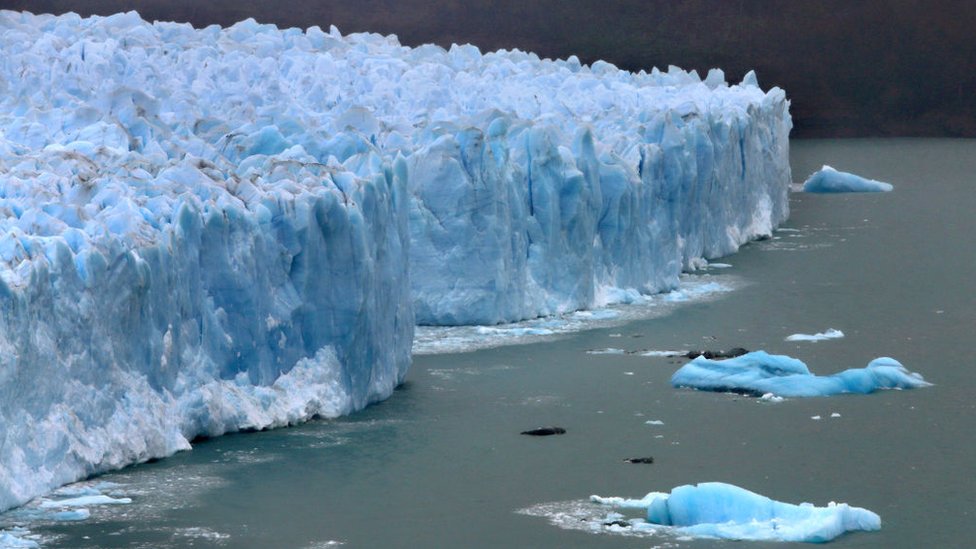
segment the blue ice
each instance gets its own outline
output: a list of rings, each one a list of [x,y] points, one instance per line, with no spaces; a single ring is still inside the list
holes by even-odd
[[[828,376],[813,375],[802,361],[785,355],[772,355],[762,351],[756,351],[737,357],[724,360],[710,360],[699,356],[672,374],[671,383],[676,387],[689,387],[704,390],[754,393],[759,395],[769,393],[784,397],[803,397],[828,396],[845,393],[867,394],[882,389],[905,389],[929,386],[920,374],[908,371],[902,364],[891,358],[883,357],[872,360],[865,368],[850,369]]]
[[[836,170],[825,164],[822,169],[812,174],[805,182],[802,191],[810,193],[834,193],[857,192],[887,192],[893,190],[893,185],[887,183],[869,179],[853,174]]]
[[[630,74],[604,62],[552,61],[519,50],[482,53],[474,46],[407,48],[393,36],[276,28],[249,20],[227,28],[144,22],[135,12],[107,17],[51,16],[0,10],[0,298],[0,510],[15,506],[66,482],[189,448],[193,437],[289,425],[316,416],[344,415],[391,395],[409,368],[415,320],[428,324],[496,324],[596,308],[677,287],[680,274],[770,232],[788,216],[790,114],[783,89],[761,90],[753,73],[736,85],[714,70],[705,79],[677,68]]]
[[[694,485],[685,485],[674,488],[670,493],[651,493],[640,500],[631,500],[593,496],[593,501],[619,507],[646,508],[648,522],[658,525],[673,527],[679,535],[740,540],[806,542],[822,543],[830,541],[846,532],[857,531],[873,531],[881,529],[881,519],[875,512],[841,503],[830,503],[822,508],[809,503],[793,504],[780,502],[734,485],[718,482],[707,482]]]

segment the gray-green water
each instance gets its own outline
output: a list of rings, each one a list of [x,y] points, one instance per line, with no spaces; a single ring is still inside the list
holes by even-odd
[[[163,547],[320,548],[341,543],[348,547],[725,547],[732,542],[592,533],[558,527],[545,518],[517,512],[544,503],[549,511],[578,512],[590,494],[637,497],[683,484],[715,480],[730,482],[780,500],[824,504],[832,500],[865,507],[882,515],[882,531],[846,535],[833,542],[838,547],[968,547],[976,537],[976,421],[976,361],[973,350],[976,322],[976,141],[922,140],[802,141],[792,143],[794,179],[800,180],[823,164],[896,184],[893,193],[854,195],[792,195],[792,218],[774,239],[753,244],[725,260],[734,267],[722,271],[746,284],[723,298],[681,307],[668,316],[579,333],[559,340],[459,354],[417,357],[405,385],[390,400],[351,417],[269,432],[229,436],[198,444],[193,451],[103,477],[135,500],[130,505],[92,509],[92,518],[82,523],[32,526],[53,547]],[[737,396],[672,389],[667,381],[680,362],[669,358],[585,353],[588,348],[654,349],[727,348],[735,346],[791,354],[821,374],[864,365],[877,356],[892,356],[936,385],[927,389],[767,403]],[[847,337],[818,343],[785,342],[786,335],[821,331],[839,328]],[[564,436],[541,438],[519,436],[521,430],[544,425],[565,426]],[[623,458],[654,456],[652,465],[625,464]],[[736,547],[770,546],[745,541]]]

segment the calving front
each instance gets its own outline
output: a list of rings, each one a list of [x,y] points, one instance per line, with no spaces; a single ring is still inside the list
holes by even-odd
[[[86,19],[1,12],[0,138],[0,509],[11,508],[64,483],[187,448],[191,439],[242,429],[260,429],[351,412],[390,395],[407,370],[416,309],[425,323],[494,323],[596,306],[612,295],[673,289],[681,269],[733,251],[747,239],[768,233],[787,216],[789,114],[782,90],[761,91],[753,78],[730,87],[719,70],[704,79],[676,69],[632,75],[603,62],[582,67],[576,59],[550,61],[519,51],[482,54],[473,46],[402,48],[394,37],[278,28],[247,21],[226,29],[144,22],[134,13]]]

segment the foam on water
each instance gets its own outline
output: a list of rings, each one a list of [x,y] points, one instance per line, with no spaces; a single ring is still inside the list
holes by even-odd
[[[591,311],[580,311],[567,314],[493,326],[420,326],[416,328],[413,351],[415,355],[439,354],[464,352],[507,345],[523,344],[557,338],[564,335],[584,330],[617,326],[636,320],[665,316],[681,305],[716,299],[740,286],[743,282],[732,275],[682,275],[680,288],[672,292],[652,295],[635,294],[631,302]],[[615,353],[606,349],[592,351],[596,353]]]

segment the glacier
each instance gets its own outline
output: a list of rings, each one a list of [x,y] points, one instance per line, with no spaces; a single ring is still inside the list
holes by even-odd
[[[0,283],[0,511],[68,482],[189,448],[192,439],[346,414],[389,396],[407,373],[415,323],[439,325],[496,324],[600,306],[631,296],[675,289],[680,275],[771,231],[788,216],[790,103],[781,89],[761,90],[754,73],[730,86],[721,70],[626,72],[602,61],[583,66],[576,57],[551,61],[519,50],[482,53],[474,46],[401,46],[394,35],[342,34],[335,28],[282,29],[248,20],[226,28],[143,21],[136,12],[87,18],[0,11]]]
[[[808,503],[792,504],[777,501],[734,485],[720,482],[704,482],[696,485],[684,485],[676,487],[669,493],[652,492],[640,500],[612,497],[592,496],[590,501],[619,508],[646,509],[647,519],[650,524],[673,527],[678,534],[687,536],[741,540],[801,542],[824,543],[850,531],[873,531],[881,529],[881,518],[872,511],[842,503],[830,503],[822,508]]]
[[[803,192],[814,193],[835,193],[858,192],[888,192],[894,189],[893,184],[869,179],[850,173],[837,170],[825,164],[822,169],[810,175],[802,186]]]
[[[0,307],[0,507],[6,509],[70,481],[188,448],[194,438],[291,424],[317,416],[335,417],[389,396],[409,368],[414,316],[407,281],[407,205],[403,165],[370,149],[351,156],[347,166],[309,153],[300,141],[326,140],[308,130],[317,124],[287,111],[286,74],[273,78],[259,73],[276,52],[249,31],[145,23],[134,13],[105,18],[54,17],[1,12],[4,59],[0,63]]]
[[[788,136],[791,126],[784,92],[778,88],[761,91],[752,72],[740,85],[727,86],[720,70],[711,70],[705,80],[679,70],[631,74],[602,62],[585,69],[575,59],[544,62],[522,52],[498,52],[480,56],[470,45],[443,52],[444,89],[451,91],[466,108],[456,114],[460,120],[436,125],[436,134],[410,156],[411,234],[411,281],[419,325],[497,324],[607,305],[624,289],[646,294],[676,289],[680,272],[707,264],[707,259],[728,255],[750,239],[769,234],[788,214]],[[476,93],[466,81],[471,73],[487,75]],[[482,93],[496,99],[493,105],[470,99]],[[533,65],[533,71],[517,71],[519,65]]]
[[[770,394],[782,397],[803,397],[830,396],[845,393],[866,394],[885,389],[907,389],[931,386],[920,374],[908,371],[900,362],[888,357],[875,358],[864,368],[853,368],[828,376],[819,376],[811,373],[804,362],[785,355],[772,355],[762,351],[755,351],[734,358],[719,360],[711,360],[704,357],[698,357],[678,369],[670,379],[674,387],[689,387],[704,390],[724,392],[743,392],[758,395]]]

